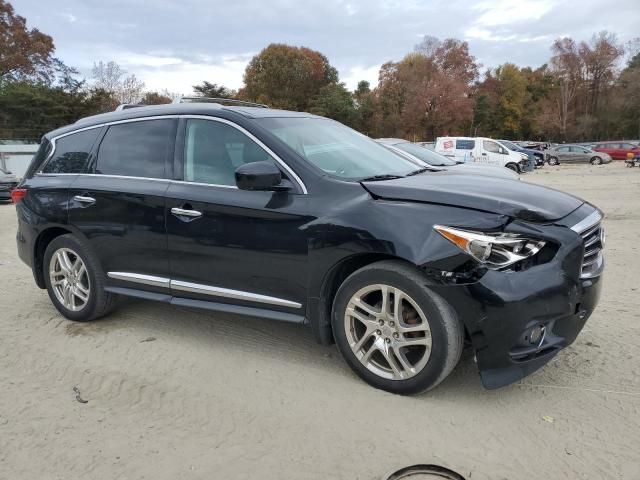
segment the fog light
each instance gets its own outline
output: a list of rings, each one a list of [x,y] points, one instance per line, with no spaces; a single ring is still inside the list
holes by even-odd
[[[545,335],[545,326],[539,325],[530,330],[529,339],[530,344],[539,346],[541,345]]]

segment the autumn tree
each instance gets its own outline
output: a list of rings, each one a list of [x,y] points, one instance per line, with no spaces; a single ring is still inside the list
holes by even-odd
[[[54,46],[52,38],[36,29],[28,29],[25,18],[15,14],[12,5],[4,0],[0,0],[0,81],[35,79],[42,80],[48,79],[51,73],[53,58]]]
[[[267,104],[273,107],[302,111],[309,108],[314,97],[318,95],[322,87],[338,82],[338,74],[336,69],[331,66],[327,58],[319,52],[303,47],[296,47],[283,44],[271,44],[251,59],[244,73],[245,87],[239,91],[238,96],[243,99]]]

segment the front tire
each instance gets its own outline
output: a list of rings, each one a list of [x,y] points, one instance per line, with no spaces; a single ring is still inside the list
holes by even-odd
[[[506,165],[506,169],[507,168],[517,173],[520,173],[520,169],[519,169],[518,165],[517,165],[513,163],[510,163]]]
[[[603,163],[601,158],[597,157],[593,157],[592,159],[591,157],[590,163],[593,165],[600,165]]]
[[[464,331],[453,310],[441,297],[427,288],[424,275],[414,267],[399,261],[382,261],[367,266],[357,271],[347,278],[340,287],[334,300],[332,315],[332,327],[337,346],[342,356],[354,372],[373,387],[398,394],[413,394],[432,389],[448,376],[459,361],[463,347]]]
[[[81,241],[71,234],[67,234],[55,238],[46,248],[43,264],[43,274],[50,299],[58,311],[68,319],[76,321],[90,321],[105,315],[112,309],[117,299],[116,295],[104,291],[105,277],[95,256]]]

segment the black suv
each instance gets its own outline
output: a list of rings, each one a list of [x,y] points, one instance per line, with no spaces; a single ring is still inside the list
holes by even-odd
[[[325,345],[335,342],[347,362],[359,376],[375,387],[398,393],[415,393],[435,386],[454,369],[466,341],[474,350],[484,386],[494,388],[513,382],[536,370],[573,341],[596,306],[603,271],[601,211],[584,201],[560,192],[522,182],[450,172],[426,172],[368,138],[332,120],[307,114],[241,105],[194,103],[135,108],[91,117],[47,134],[29,170],[14,194],[18,218],[17,242],[20,256],[32,269],[38,287],[47,289],[52,302],[65,317],[78,321],[92,320],[107,314],[120,295],[309,325],[316,339]]]

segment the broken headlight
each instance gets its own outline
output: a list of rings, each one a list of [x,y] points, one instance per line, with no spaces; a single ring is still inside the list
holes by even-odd
[[[489,233],[470,231],[435,224],[434,229],[445,238],[488,268],[497,269],[509,266],[536,255],[546,243],[542,240],[529,238],[518,234],[500,233]]]

